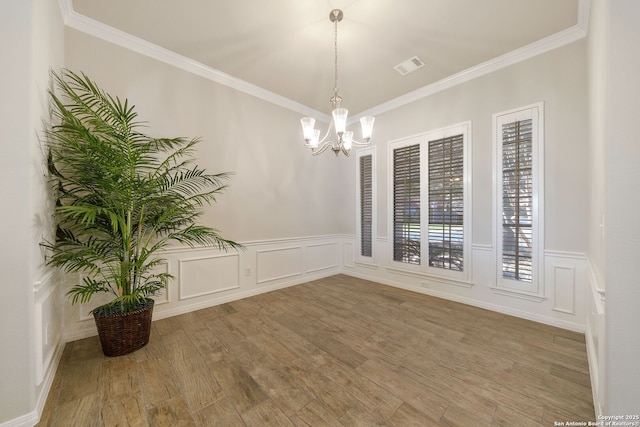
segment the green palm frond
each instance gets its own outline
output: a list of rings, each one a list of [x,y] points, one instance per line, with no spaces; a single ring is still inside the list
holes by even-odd
[[[115,295],[111,305],[125,308],[161,291],[172,277],[168,274],[153,272],[164,261],[153,255],[164,249],[172,241],[190,245],[210,245],[223,249],[241,249],[242,245],[221,237],[218,230],[197,223],[202,213],[201,208],[216,201],[216,196],[226,189],[225,181],[230,177],[228,173],[211,174],[194,164],[193,154],[199,138],[153,138],[140,131],[146,123],[140,121],[133,105],[102,90],[85,75],[63,70],[60,74],[52,73],[52,78],[59,95],[51,90],[50,95],[57,124],[48,133],[48,166],[52,189],[56,194],[57,233],[55,241],[43,243],[50,251],[49,263],[66,271],[84,274],[84,280],[69,291],[72,302],[87,302],[94,293],[109,292]]]

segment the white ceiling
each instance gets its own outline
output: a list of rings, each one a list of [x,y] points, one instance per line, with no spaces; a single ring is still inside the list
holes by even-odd
[[[339,86],[344,105],[355,115],[415,92],[508,59],[516,53],[543,51],[575,39],[577,29],[584,35],[584,0],[226,0],[71,0],[67,0],[67,25],[95,33],[98,20],[103,31],[127,32],[130,40],[161,48],[200,67],[229,75],[237,82],[246,82],[322,113],[329,113],[334,79],[334,25],[329,19],[329,12],[336,7],[343,10],[344,18],[338,27]],[[427,65],[404,77],[395,70],[394,65],[418,55]]]

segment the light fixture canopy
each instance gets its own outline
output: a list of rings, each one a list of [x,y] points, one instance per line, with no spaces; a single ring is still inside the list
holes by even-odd
[[[335,63],[334,93],[330,100],[332,111],[332,120],[326,133],[322,139],[320,139],[320,130],[315,129],[315,119],[310,117],[303,117],[301,121],[305,146],[311,149],[313,155],[321,154],[329,148],[338,156],[341,151],[348,157],[352,146],[365,146],[369,145],[375,119],[373,116],[365,116],[360,119],[363,143],[353,140],[353,132],[346,129],[347,125],[348,109],[341,107],[342,99],[339,95],[338,86],[338,22],[342,21],[344,15],[340,9],[333,9],[329,15],[330,21],[334,23],[334,65]],[[335,132],[336,140],[327,140],[333,128]]]

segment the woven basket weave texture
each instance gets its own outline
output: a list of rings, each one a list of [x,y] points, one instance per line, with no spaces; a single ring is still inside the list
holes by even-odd
[[[104,355],[111,357],[119,356],[131,353],[143,347],[148,343],[150,334],[152,314],[154,304],[154,300],[150,299],[146,299],[136,310],[125,313],[113,313],[105,315],[94,312],[94,318],[98,331]]]

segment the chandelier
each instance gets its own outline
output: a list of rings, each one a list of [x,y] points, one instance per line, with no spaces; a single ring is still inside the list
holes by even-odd
[[[362,131],[362,138],[364,142],[360,142],[353,140],[353,131],[347,131],[346,128],[348,113],[347,109],[341,106],[342,99],[339,95],[338,90],[338,23],[343,19],[343,12],[338,9],[333,9],[329,15],[330,21],[334,23],[334,44],[335,52],[334,57],[335,65],[334,69],[335,73],[333,95],[330,99],[332,111],[332,120],[326,133],[322,139],[320,139],[320,130],[314,128],[315,124],[315,119],[311,117],[305,117],[301,119],[301,123],[303,131],[305,146],[311,149],[313,155],[319,155],[330,147],[337,157],[341,151],[348,157],[352,146],[364,146],[368,145],[371,137],[375,117],[371,116],[362,117],[360,120]],[[333,128],[335,132],[335,140],[327,140]]]

